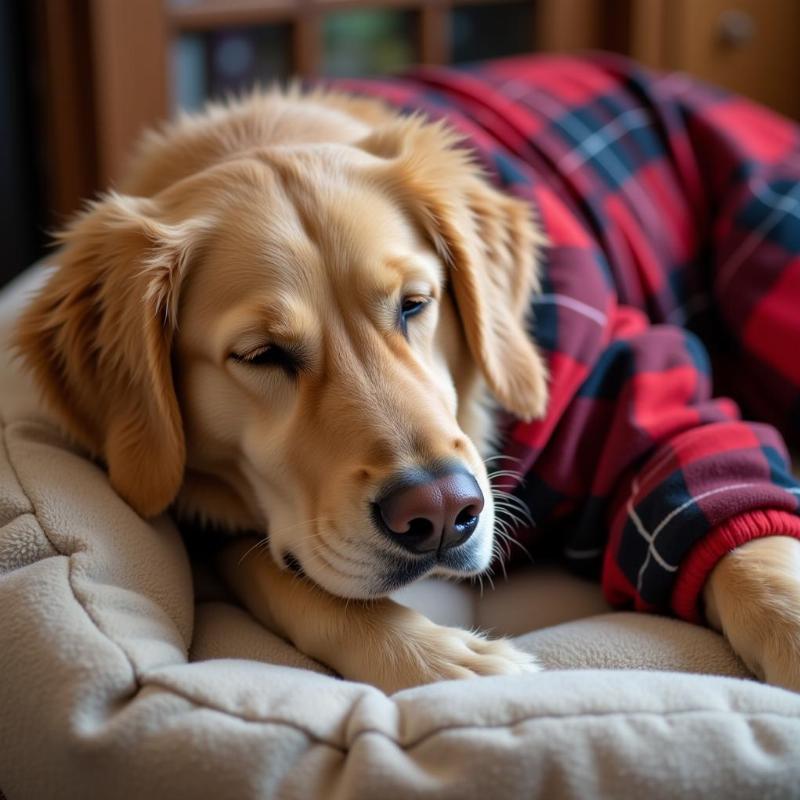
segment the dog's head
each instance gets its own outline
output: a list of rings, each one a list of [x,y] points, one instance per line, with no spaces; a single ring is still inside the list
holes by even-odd
[[[345,597],[375,597],[428,573],[472,575],[486,569],[492,554],[494,509],[479,439],[489,430],[481,419],[483,386],[504,409],[526,419],[542,414],[546,400],[546,371],[525,331],[525,314],[535,282],[537,236],[527,205],[492,190],[446,128],[412,119],[397,120],[352,145],[320,144],[253,149],[179,181],[151,198],[109,195],[90,207],[63,236],[62,264],[30,307],[19,325],[17,344],[49,399],[76,438],[106,461],[113,486],[141,515],[156,515],[177,499],[179,507],[231,528],[265,530],[276,562],[298,566],[319,585]]]

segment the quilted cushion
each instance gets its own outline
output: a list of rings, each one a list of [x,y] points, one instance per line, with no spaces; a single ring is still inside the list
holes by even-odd
[[[387,696],[372,687],[340,680],[268,632],[241,609],[218,599],[195,600],[192,567],[173,522],[166,516],[150,523],[141,519],[111,490],[103,470],[68,443],[37,403],[31,387],[3,349],[0,374],[0,782],[7,798],[238,798],[480,798],[630,796],[665,798],[699,795],[719,797],[792,796],[800,780],[800,696],[738,677],[746,674],[723,640],[714,633],[671,620],[607,613],[565,622],[564,608],[590,613],[605,610],[587,588],[547,572],[522,573],[482,600],[467,587],[423,585],[403,597],[424,607],[441,607],[449,616],[518,634],[542,623],[562,623],[519,636],[519,645],[535,649],[549,670],[537,675],[440,683]],[[42,276],[36,270],[0,295],[0,337],[4,338],[25,295]]]

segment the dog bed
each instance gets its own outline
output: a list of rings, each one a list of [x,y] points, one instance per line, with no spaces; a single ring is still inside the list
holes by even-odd
[[[263,629],[241,609],[216,596],[211,585],[197,598],[190,560],[170,518],[145,523],[112,490],[103,471],[65,440],[36,401],[36,393],[9,356],[6,342],[13,318],[43,271],[36,269],[5,290],[0,301],[2,445],[0,467],[0,785],[7,798],[188,798],[409,798],[648,796],[652,798],[792,796],[800,780],[800,696],[752,681],[720,636],[680,621],[636,614],[609,614],[595,586],[553,571],[521,572],[480,601],[471,586],[427,582],[406,591],[403,598],[445,623],[476,624],[518,636],[517,643],[538,653],[547,670],[541,674],[440,683],[386,696],[372,687],[342,681]],[[195,587],[209,584],[196,574]]]
[[[9,800],[20,798],[339,798],[579,798],[596,796],[709,797],[795,796],[800,776],[800,696],[752,680],[722,638],[708,630],[669,618],[609,612],[597,586],[551,569],[522,570],[481,598],[472,586],[424,581],[399,597],[445,624],[479,625],[535,651],[546,668],[541,674],[439,683],[386,696],[372,687],[343,681],[266,631],[232,602],[188,554],[170,517],[144,522],[112,490],[103,471],[63,437],[7,351],[8,334],[18,311],[43,274],[39,267],[0,294],[0,739],[0,787]],[[413,99],[402,82],[385,84],[384,94],[400,105]],[[505,137],[515,132],[475,104],[473,111]],[[436,113],[435,90],[422,103]],[[498,156],[494,167],[508,171],[512,165]]]

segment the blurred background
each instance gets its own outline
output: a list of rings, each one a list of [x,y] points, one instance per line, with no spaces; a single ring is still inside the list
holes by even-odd
[[[140,130],[181,108],[196,109],[208,99],[251,84],[296,76],[369,76],[390,73],[416,63],[455,64],[519,53],[604,49],[626,54],[656,68],[684,71],[750,96],[789,116],[800,119],[800,0],[0,0],[0,232],[4,246],[0,283],[5,282],[44,252],[48,231],[59,225],[80,206],[80,200],[114,183]]]

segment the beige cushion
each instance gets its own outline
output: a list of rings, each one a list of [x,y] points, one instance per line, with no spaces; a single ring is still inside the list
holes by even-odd
[[[548,570],[521,573],[482,598],[468,585],[423,583],[402,595],[437,618],[519,634],[520,645],[533,648],[550,670],[537,675],[442,683],[386,696],[372,687],[341,681],[254,622],[245,612],[225,602],[194,602],[191,566],[173,523],[165,517],[152,524],[139,519],[112,491],[102,470],[65,442],[5,353],[0,368],[0,786],[9,798],[168,798],[172,800],[212,798],[476,798],[642,796],[650,798],[792,796],[800,782],[800,696],[736,677],[746,674],[723,640],[713,633],[671,620],[608,612],[596,587]],[[4,336],[33,276],[0,296],[0,337]]]

